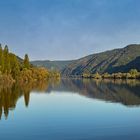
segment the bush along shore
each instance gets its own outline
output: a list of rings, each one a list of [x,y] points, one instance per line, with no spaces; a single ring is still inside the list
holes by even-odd
[[[10,52],[9,51],[8,47],[9,46],[5,45],[3,50],[1,43],[0,46],[0,84],[11,84],[15,82],[35,82],[47,80],[51,78],[56,78],[56,79],[60,78],[60,76],[59,72],[53,71],[49,71],[48,69],[41,67],[36,67],[30,64],[29,58],[27,53],[24,58],[24,59],[19,58],[19,57],[14,54]]]
[[[82,73],[84,74],[80,76],[83,78],[87,78],[100,79],[140,79],[140,72],[139,72],[135,69],[131,69],[129,72],[125,73],[121,73],[121,72],[109,74],[109,73],[100,74],[97,72],[94,74],[86,73]]]

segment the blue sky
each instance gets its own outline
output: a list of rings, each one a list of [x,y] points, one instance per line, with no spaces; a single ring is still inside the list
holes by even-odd
[[[31,60],[44,59],[57,60],[74,59],[82,57],[86,55],[103,51],[115,48],[125,47],[126,45],[136,43],[140,43],[140,0],[0,0],[0,41],[3,45],[8,43],[10,50],[14,52],[18,55],[23,57],[25,53],[29,54]]]

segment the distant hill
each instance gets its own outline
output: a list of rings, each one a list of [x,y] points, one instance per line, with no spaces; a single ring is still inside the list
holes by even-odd
[[[136,44],[131,44],[133,45],[129,45],[124,48],[120,49],[116,49],[95,54],[90,55],[74,61],[65,68],[62,71],[63,75],[67,75],[65,76],[72,75],[80,75],[85,72],[94,73],[98,72],[101,73],[109,72],[107,73],[124,72],[128,72],[130,69],[135,68],[140,71],[140,45]]]
[[[41,61],[42,60],[38,60],[36,61],[31,61],[31,65],[32,64],[39,67],[42,66],[40,67],[45,67],[49,69],[50,70],[56,70],[61,71],[71,63],[75,62],[73,60],[71,61],[51,61],[47,60]]]

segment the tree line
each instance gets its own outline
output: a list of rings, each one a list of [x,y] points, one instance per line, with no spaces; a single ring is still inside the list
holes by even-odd
[[[107,73],[101,74],[100,75],[97,71],[95,74],[91,74],[87,72],[86,72],[82,74],[82,78],[86,78],[101,79],[140,79],[140,72],[137,71],[137,69],[131,69],[129,72],[125,73],[120,72],[116,73],[114,73],[110,74],[106,72]]]
[[[3,80],[4,82],[13,81],[17,81],[19,80],[23,82],[36,81],[49,79],[51,77],[59,78],[59,73],[55,72],[49,71],[45,68],[41,68],[37,67],[31,65],[29,59],[28,54],[25,54],[24,58],[23,60],[18,57],[14,54],[10,52],[7,45],[4,46],[4,49],[0,43],[0,84]]]

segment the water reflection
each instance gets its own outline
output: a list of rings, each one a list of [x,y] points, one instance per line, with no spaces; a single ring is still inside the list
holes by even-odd
[[[130,107],[140,105],[140,81],[134,80],[124,80],[126,81],[120,80],[113,81],[109,80],[103,80],[105,81],[99,80],[95,80],[97,81],[86,79],[82,79],[84,80],[78,79],[63,79],[60,81],[54,81],[35,83],[30,83],[10,85],[0,86],[0,120],[2,115],[4,115],[6,119],[7,119],[9,112],[9,110],[13,110],[16,106],[16,104],[19,98],[23,96],[24,98],[25,106],[27,107],[29,106],[30,98],[30,93],[34,91],[38,91],[38,95],[40,92],[47,93],[51,93],[52,91],[67,92],[78,94],[79,94],[86,97],[90,97],[90,98],[103,100],[109,102],[116,102]]]
[[[9,110],[13,110],[16,106],[16,104],[19,98],[22,96],[24,97],[25,106],[28,107],[30,99],[30,93],[34,91],[39,92],[37,93],[43,92],[48,90],[48,85],[53,85],[50,87],[54,87],[54,85],[57,85],[59,81],[56,81],[52,80],[54,81],[49,82],[51,81],[40,82],[32,83],[17,83],[13,85],[8,85],[0,86],[0,119],[1,119],[3,113],[5,117],[5,119],[7,119],[9,112]]]
[[[78,94],[83,95],[91,98],[98,99],[111,102],[118,102],[128,106],[140,105],[140,81],[136,80],[96,80],[82,79],[84,80],[79,79],[75,80],[76,79],[69,80],[71,79],[66,79],[61,81],[61,86],[63,87],[57,87],[57,89],[56,90],[73,92],[80,93]]]

